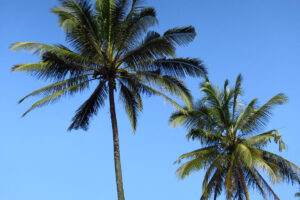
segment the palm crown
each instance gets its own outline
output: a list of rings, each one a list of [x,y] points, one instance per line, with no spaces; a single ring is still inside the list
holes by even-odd
[[[206,173],[203,181],[202,194],[201,200],[207,199],[212,196],[216,199],[222,192],[224,187],[228,199],[250,199],[248,191],[248,187],[253,187],[257,189],[266,200],[269,193],[275,199],[279,199],[270,186],[260,173],[261,171],[265,171],[273,183],[284,181],[295,183],[300,183],[299,174],[299,169],[296,165],[280,156],[265,150],[266,145],[273,140],[275,142],[279,144],[280,152],[285,146],[277,130],[271,130],[260,134],[256,134],[266,125],[274,106],[285,103],[287,99],[283,94],[276,95],[260,107],[257,104],[257,99],[253,99],[246,107],[239,101],[239,97],[242,93],[241,85],[242,79],[240,74],[233,89],[228,88],[228,81],[225,82],[223,92],[219,87],[215,88],[208,80],[200,86],[204,96],[195,106],[192,110],[186,109],[186,112],[179,111],[172,114],[170,121],[173,126],[181,124],[185,125],[189,130],[187,138],[200,140],[203,148],[181,155],[177,161],[179,163],[185,159],[189,159],[177,171],[180,178],[183,178],[195,170],[206,169]]]
[[[171,29],[161,35],[156,32],[147,30],[158,22],[153,8],[141,7],[139,0],[133,0],[131,4],[129,0],[97,0],[93,8],[87,0],[61,0],[61,6],[51,9],[59,18],[60,26],[65,30],[67,42],[74,50],[60,44],[53,46],[39,43],[29,42],[14,43],[10,48],[14,50],[26,49],[41,55],[41,61],[37,63],[30,63],[17,65],[12,68],[13,71],[26,71],[40,78],[56,82],[33,92],[23,98],[20,102],[31,96],[40,95],[45,96],[33,105],[24,115],[35,108],[54,101],[65,95],[76,93],[88,88],[92,81],[97,81],[97,86],[90,98],[78,109],[69,129],[76,129],[80,128],[87,129],[90,117],[95,114],[100,107],[104,105],[104,101],[108,95],[109,87],[114,90],[119,89],[119,96],[124,104],[134,130],[136,126],[136,118],[138,113],[142,108],[141,94],[153,95],[154,94],[162,96],[179,108],[179,105],[164,94],[161,90],[180,96],[188,105],[191,99],[189,91],[179,79],[187,75],[192,76],[206,75],[206,71],[200,60],[187,58],[174,58],[175,52],[175,45],[185,45],[193,40],[196,34],[194,28],[190,26]],[[140,38],[145,35],[144,39]]]

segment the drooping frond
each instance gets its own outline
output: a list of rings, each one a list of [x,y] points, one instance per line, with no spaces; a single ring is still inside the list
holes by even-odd
[[[240,143],[236,145],[235,149],[234,154],[240,161],[241,163],[242,161],[243,165],[248,166],[252,166],[253,162],[253,158],[254,159],[252,154],[251,149],[248,148],[248,146],[242,143]]]
[[[45,44],[33,42],[20,42],[16,43],[13,43],[10,47],[11,50],[19,51],[20,50],[24,50],[29,51],[40,56],[44,54],[46,52],[50,52],[55,54],[60,57],[64,57],[69,59],[75,62],[83,64],[84,63],[91,63],[93,62],[86,57],[85,57],[66,48],[62,45],[59,45],[53,46]],[[89,68],[92,69],[94,68]]]
[[[104,105],[104,102],[107,97],[107,87],[105,83],[106,82],[100,82],[99,84],[90,97],[80,106],[76,112],[75,116],[73,117],[72,122],[68,129],[69,130],[83,128],[81,129],[87,130],[90,120],[91,116],[96,115],[100,107]]]
[[[279,134],[278,130],[272,130],[265,133],[264,133],[251,137],[245,139],[245,142],[249,145],[259,148],[261,148],[265,146],[270,142],[271,142],[271,139],[273,139],[275,143],[279,143],[279,151],[281,151],[285,149],[285,145],[280,135]]]
[[[74,78],[78,76],[82,76],[88,73],[91,73],[91,71],[83,66],[83,65],[77,63],[64,57],[59,56],[54,53],[49,52],[45,52],[42,57],[42,61],[43,63],[47,63],[45,67],[45,70],[40,71],[38,75],[38,79],[39,78],[54,80],[62,80],[69,76],[69,77]]]
[[[222,154],[218,154],[215,159],[211,162],[209,167],[207,168],[202,184],[202,193],[205,193],[205,191],[207,187],[209,180],[212,176],[215,171],[219,168],[221,168],[223,163],[224,163],[224,156]]]
[[[140,87],[141,88],[149,93],[151,93],[162,97],[170,103],[176,108],[181,110],[181,111],[185,112],[185,110],[177,103],[169,97],[161,92],[155,89],[144,84],[141,84],[139,85]]]
[[[216,151],[215,146],[212,146],[208,147],[200,149],[194,151],[183,155],[179,157],[179,159],[175,162],[180,163],[183,159],[190,158],[191,158],[191,160],[183,164],[177,171],[178,176],[182,179],[194,171],[200,170],[202,168],[206,167],[211,161],[215,159],[216,153]]]
[[[14,72],[20,72],[20,71],[24,72],[28,72],[32,74],[39,73],[41,71],[45,70],[45,65],[46,67],[47,63],[43,63],[42,62],[38,63],[28,63],[16,65],[11,69],[13,73]]]
[[[278,173],[281,180],[282,181],[293,184],[300,184],[300,178],[299,174],[300,172],[300,168],[295,164],[287,160],[280,156],[264,150],[262,150],[263,158],[263,159],[271,165],[276,165],[278,169]]]
[[[272,195],[275,200],[280,200],[278,196],[276,194],[272,189],[271,187],[267,182],[260,174],[257,170],[254,170],[255,175],[260,179],[263,186],[267,192],[268,192],[271,197]]]
[[[22,115],[23,117],[27,114],[34,109],[38,107],[41,107],[47,104],[52,103],[56,101],[60,98],[66,95],[69,95],[79,91],[81,91],[87,87],[88,87],[88,83],[87,81],[66,87],[51,94],[43,98],[35,103]]]
[[[221,194],[222,188],[221,190],[221,185],[223,185],[224,181],[224,179],[226,171],[222,166],[219,166],[214,173],[209,181],[207,185],[203,191],[203,193],[200,199],[201,200],[208,200],[211,195],[214,194],[214,199],[215,199]]]
[[[160,75],[157,73],[141,71],[138,71],[136,75],[146,82],[155,87],[157,87],[164,91],[165,91],[180,98],[184,101],[188,108],[189,109],[193,108],[192,107],[192,97],[189,90],[186,87],[182,81],[174,77],[166,75]]]
[[[86,84],[85,87],[79,88],[77,89],[81,89],[81,90],[88,86],[88,82],[92,80],[89,79],[90,74],[87,75],[79,76],[75,78],[72,78],[68,79],[58,82],[48,85],[37,90],[33,92],[32,92],[21,99],[18,103],[20,103],[22,102],[29,97],[38,95],[47,96],[52,95],[50,94],[55,93],[70,87],[82,84]],[[71,90],[68,92],[75,92],[78,90]]]
[[[138,114],[142,109],[142,101],[140,96],[138,92],[137,91],[133,91],[129,89],[124,85],[121,82],[120,85],[120,94],[119,96],[122,103],[123,103],[128,116],[131,122],[132,128],[134,132],[136,129],[137,120]]]
[[[189,115],[187,111],[184,113],[180,111],[177,111],[173,113],[172,114],[169,119],[170,126],[174,128],[176,126],[185,124],[185,122],[187,118]],[[185,108],[184,108],[185,110],[187,109]]]

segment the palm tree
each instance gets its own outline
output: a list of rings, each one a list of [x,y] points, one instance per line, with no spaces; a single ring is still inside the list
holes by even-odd
[[[277,130],[272,130],[262,133],[257,134],[266,124],[271,114],[271,110],[277,105],[281,105],[287,101],[286,97],[282,94],[276,95],[260,107],[257,104],[257,99],[253,99],[247,106],[239,100],[242,93],[241,85],[242,79],[241,75],[238,75],[235,86],[232,90],[228,86],[229,82],[226,80],[223,91],[218,87],[214,87],[208,80],[200,86],[203,93],[203,98],[196,104],[192,110],[186,108],[186,112],[179,111],[172,114],[170,121],[172,126],[183,125],[188,129],[187,139],[199,140],[203,148],[181,155],[177,161],[178,164],[185,159],[189,159],[178,168],[177,172],[180,178],[184,178],[192,172],[197,170],[206,169],[202,187],[202,193],[201,200],[209,199],[212,195],[216,200],[225,188],[227,199],[250,199],[248,188],[251,187],[256,188],[265,199],[267,199],[267,194],[278,200],[279,198],[272,189],[260,172],[265,171],[273,183],[276,183],[284,181],[292,183],[299,183],[299,168],[293,163],[278,155],[265,150],[266,145],[273,140],[274,142],[279,144],[280,151],[286,148]]]
[[[118,197],[119,200],[124,200],[124,194],[121,168],[117,120],[115,108],[115,92],[119,91],[119,97],[124,105],[134,131],[136,129],[137,117],[143,107],[141,94],[162,96],[174,105],[180,108],[178,104],[165,94],[165,91],[172,95],[177,95],[189,105],[191,105],[191,96],[188,90],[180,79],[187,76],[201,76],[206,74],[206,70],[200,60],[187,58],[174,58],[176,45],[185,45],[192,41],[196,34],[194,28],[190,26],[167,30],[163,35],[153,31],[148,31],[151,26],[157,24],[156,14],[154,9],[150,7],[143,7],[140,0],[96,0],[93,7],[88,0],[61,0],[59,6],[52,9],[52,12],[58,16],[60,24],[66,34],[66,40],[69,47],[60,44],[51,46],[46,44],[31,42],[16,43],[11,46],[11,50],[28,50],[41,56],[41,60],[37,63],[20,64],[13,67],[12,72],[21,71],[30,73],[39,79],[49,80],[54,82],[29,94],[19,101],[20,102],[32,96],[41,95],[42,99],[33,104],[23,115],[24,116],[34,109],[55,101],[66,95],[72,95],[89,88],[92,82],[96,82],[96,87],[91,95],[77,110],[69,129],[87,129],[91,118],[104,104],[106,99],[109,99],[110,110],[113,135],[115,168]]]

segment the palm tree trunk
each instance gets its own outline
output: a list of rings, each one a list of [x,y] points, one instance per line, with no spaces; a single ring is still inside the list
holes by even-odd
[[[110,81],[109,84],[109,97],[110,107],[111,121],[113,133],[113,137],[114,153],[115,171],[117,188],[118,198],[118,200],[125,200],[124,195],[123,185],[122,174],[120,158],[119,139],[118,133],[117,122],[116,114],[115,110],[114,93],[114,86],[112,81]]]
[[[238,169],[239,167],[240,176],[243,188],[245,193],[246,199],[246,200],[250,200],[250,196],[249,195],[248,190],[245,179],[244,174],[240,166],[239,164],[239,166]]]

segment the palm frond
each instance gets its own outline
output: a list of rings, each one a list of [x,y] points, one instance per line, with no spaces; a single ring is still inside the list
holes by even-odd
[[[173,45],[168,41],[165,39],[160,37],[157,33],[153,32],[149,32],[148,34],[140,46],[138,46],[124,55],[124,58],[122,58],[122,61],[126,62],[128,65],[133,67],[139,64],[139,63],[148,62],[152,60],[157,59],[164,56],[172,56],[174,53],[175,49]]]
[[[187,118],[189,115],[187,110],[184,114],[182,111],[177,111],[173,113],[172,113],[169,119],[169,123],[171,127],[173,127],[184,124],[187,119]],[[185,108],[184,108],[185,110],[187,109]]]
[[[46,52],[51,52],[63,57],[68,57],[74,61],[80,63],[84,63],[89,62],[89,60],[81,55],[74,52],[69,49],[67,49],[62,45],[59,44],[59,45],[54,46],[41,43],[33,42],[19,42],[17,43],[13,43],[10,47],[11,50],[17,51],[24,50],[29,51],[35,54],[40,55],[41,55]]]
[[[193,105],[192,101],[192,97],[189,90],[184,84],[183,82],[176,78],[171,76],[165,75],[162,76],[154,72],[155,73],[152,72],[138,71],[137,74],[138,77],[141,77],[141,79],[148,83],[165,91],[182,99],[185,103],[188,109],[191,109]]]
[[[199,140],[202,145],[215,145],[220,144],[226,140],[225,137],[220,134],[218,134],[199,128],[197,129],[192,129],[188,132],[187,137],[187,139],[198,140]]]
[[[249,186],[253,186],[254,189],[254,186],[257,190],[258,188],[258,190],[265,200],[267,200],[268,199],[266,194],[265,191],[266,191],[271,192],[269,191],[268,191],[268,187],[264,187],[263,182],[260,177],[258,177],[253,168],[244,167],[246,172],[247,172],[246,179],[247,181],[248,179],[248,184]]]
[[[13,67],[12,67],[11,71],[14,72],[18,72],[22,71],[23,72],[28,72],[33,74],[38,73],[41,71],[45,70],[45,65],[46,67],[47,63],[39,62],[41,63],[27,63],[16,65]]]
[[[104,105],[105,100],[107,97],[107,87],[105,83],[106,82],[100,82],[99,84],[92,94],[77,110],[75,115],[72,120],[72,122],[68,129],[69,130],[82,128],[83,130],[87,130],[91,117],[91,116],[96,115],[100,107]]]
[[[23,117],[29,113],[31,111],[36,108],[41,107],[47,104],[52,103],[56,101],[62,97],[63,96],[72,94],[76,92],[81,91],[87,87],[88,87],[88,83],[86,82],[81,82],[81,83],[73,85],[72,85],[69,87],[64,88],[61,90],[59,90],[43,98],[35,103],[22,115]]]
[[[224,163],[224,158],[222,154],[218,154],[215,159],[211,162],[210,166],[207,168],[202,184],[202,192],[204,193],[205,189],[206,190],[209,180],[210,179],[212,175],[216,170],[221,168],[223,163]]]
[[[166,59],[168,58],[164,58],[162,59],[158,59],[153,62],[143,63],[137,66],[142,69],[153,70],[160,70],[162,74],[174,76],[179,78],[183,78],[187,76],[198,77],[204,77],[208,74],[207,73],[206,69],[201,60],[188,58],[174,58]]]
[[[20,103],[22,102],[29,97],[38,95],[47,96],[52,95],[50,94],[55,93],[70,87],[75,86],[81,84],[85,84],[85,88],[88,87],[89,81],[91,81],[91,79],[89,79],[89,74],[81,76],[74,78],[67,79],[59,82],[58,82],[48,85],[32,92],[21,99],[20,99],[18,103]],[[70,90],[70,92],[74,92],[77,90]],[[84,88],[79,88],[82,90]]]
[[[101,60],[102,62],[105,58],[99,44],[102,44],[103,42],[99,34],[100,30],[99,24],[98,24],[92,11],[92,7],[89,1],[85,0],[75,1],[77,0],[62,0],[60,7],[55,8],[51,11],[58,16],[62,25],[67,28],[66,34],[68,42],[81,54],[90,59]]]
[[[253,163],[253,158],[252,158],[253,156],[251,151],[248,147],[248,146],[241,143],[236,145],[236,148],[234,153],[239,160],[243,163],[243,165],[251,167]]]
[[[186,110],[177,103],[169,97],[161,92],[152,88],[153,87],[150,87],[144,84],[140,84],[139,86],[144,90],[146,90],[148,92],[162,97],[169,102],[176,108],[182,111],[182,112],[186,112],[184,111]]]
[[[183,155],[179,157],[179,158],[176,162],[176,163],[180,163],[184,158],[192,158],[191,160],[185,163],[178,168],[177,173],[179,177],[179,178],[183,179],[184,178],[194,171],[200,170],[202,168],[210,164],[212,160],[214,160],[216,156],[216,151],[213,146],[212,147],[208,147],[200,149],[194,151]]]
[[[275,143],[279,143],[279,151],[283,151],[281,150],[285,149],[285,145],[280,135],[279,134],[278,130],[273,130],[266,132],[252,137],[246,138],[245,141],[248,145],[254,146],[260,148],[264,147],[267,143],[271,142],[271,138],[272,140],[273,138]]]
[[[253,99],[247,106],[240,114],[237,118],[234,125],[233,133],[236,135],[238,130],[240,130],[249,119],[252,114],[254,111],[257,100],[258,99]]]
[[[175,28],[168,30],[164,33],[164,37],[171,41],[173,43],[179,45],[186,45],[191,42],[195,38],[196,34],[195,28],[191,26],[187,26],[185,27]]]
[[[299,178],[300,169],[297,165],[287,160],[280,156],[264,150],[261,150],[263,154],[263,159],[270,165],[274,165],[277,167],[277,171],[279,175],[280,179],[288,183],[295,184],[300,184],[300,176]]]
[[[221,190],[222,191],[220,186],[224,183],[224,178],[226,171],[221,167],[219,168],[217,168],[212,177],[209,181],[207,185],[203,191],[203,193],[200,199],[201,200],[205,200],[209,199],[213,192],[215,194],[214,197],[215,200],[217,196],[221,194]]]
[[[257,170],[254,169],[254,171],[257,176],[261,181],[263,185],[264,188],[267,188],[264,190],[268,191],[269,195],[272,195],[275,200],[280,200],[279,198],[268,183],[267,182],[260,174]]]
[[[232,110],[232,121],[235,120],[237,108],[238,98],[243,92],[241,86],[242,80],[242,76],[243,75],[239,74],[236,80],[234,91],[233,103]]]
[[[120,99],[123,103],[128,116],[131,122],[132,128],[134,132],[136,130],[137,118],[138,114],[142,109],[142,101],[140,96],[136,91],[132,91],[126,87],[126,86],[121,83],[120,90],[120,96],[119,94]]]
[[[276,95],[273,97],[262,106],[258,109],[254,110],[253,114],[246,120],[241,128],[242,131],[246,133],[249,133],[254,131],[258,131],[265,126],[269,119],[272,113],[271,111],[273,110],[276,105],[281,105],[286,102],[287,102],[287,98],[284,94],[280,93],[281,94]]]
[[[147,32],[150,27],[156,25],[158,22],[154,8],[142,8],[141,10],[137,10],[137,8],[135,8],[136,4],[133,4],[132,10],[129,13],[126,18],[123,22],[122,29],[119,33],[118,37],[114,39],[117,47],[118,47],[118,52],[116,57],[119,57],[121,53],[129,51],[133,49],[135,49],[137,44],[141,44],[139,39],[143,36],[143,34]]]

